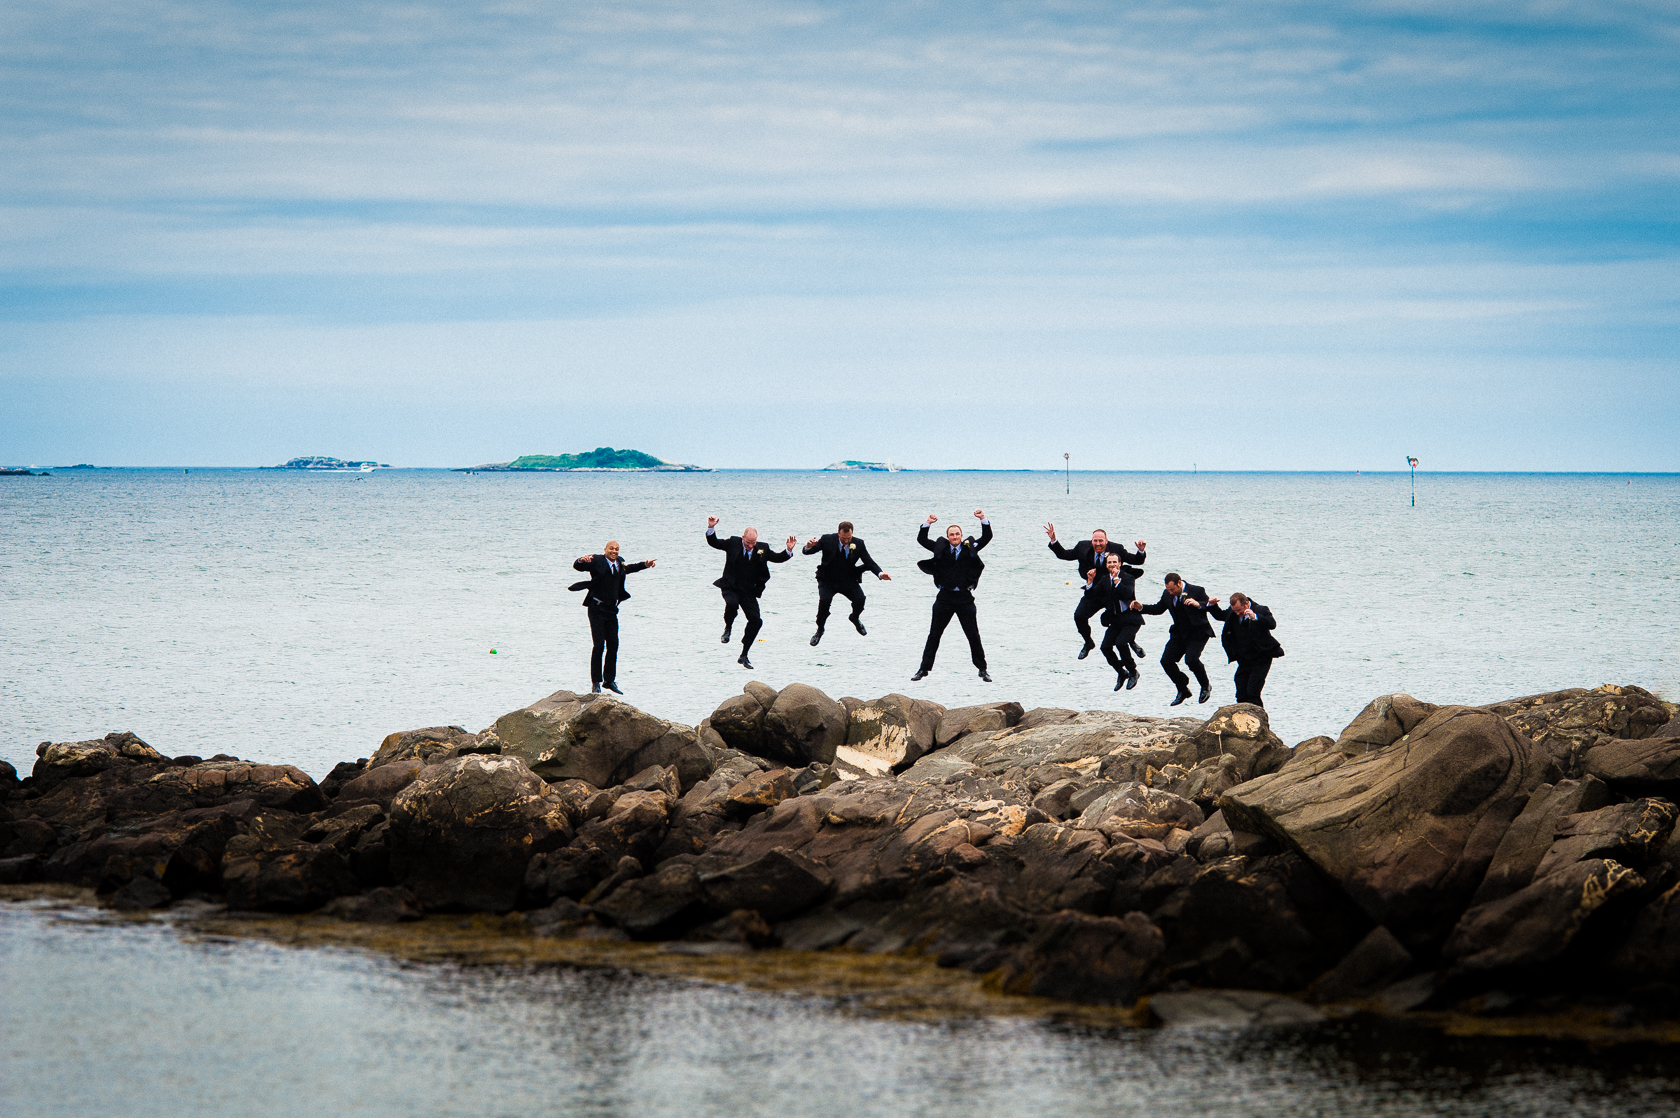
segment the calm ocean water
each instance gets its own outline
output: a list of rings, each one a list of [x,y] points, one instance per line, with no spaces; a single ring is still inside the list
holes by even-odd
[[[616,537],[630,560],[658,557],[659,567],[630,578],[619,675],[629,701],[667,718],[695,723],[750,678],[869,698],[897,690],[953,705],[985,700],[1166,715],[1174,690],[1154,660],[1166,638],[1165,617],[1148,623],[1141,685],[1118,695],[1101,657],[1076,661],[1074,566],[1050,555],[1042,525],[1049,519],[1069,544],[1101,525],[1122,541],[1150,541],[1145,594],[1172,568],[1223,597],[1240,588],[1274,609],[1288,657],[1276,663],[1265,693],[1276,729],[1288,742],[1337,731],[1374,695],[1402,690],[1432,701],[1484,702],[1551,688],[1624,681],[1680,698],[1680,647],[1672,614],[1680,581],[1680,476],[1420,474],[1413,509],[1405,474],[1080,474],[1006,473],[721,472],[703,474],[519,475],[407,470],[365,474],[197,469],[78,471],[0,481],[0,757],[27,773],[37,743],[132,730],[163,751],[293,762],[319,777],[338,761],[367,755],[393,730],[451,722],[475,729],[556,689],[587,687],[588,630],[570,561]],[[752,523],[770,540],[817,535],[850,518],[895,581],[866,580],[868,638],[839,620],[813,650],[814,557],[777,566],[763,602],[767,622],[748,674],[720,642],[719,555],[702,538],[708,513],[730,534]],[[914,529],[929,512],[973,526],[972,510],[985,509],[996,533],[979,593],[980,622],[995,684],[978,682],[958,628],[949,629],[934,675],[912,685],[932,599]],[[1233,693],[1216,641],[1204,656],[1216,685],[1207,713]]]

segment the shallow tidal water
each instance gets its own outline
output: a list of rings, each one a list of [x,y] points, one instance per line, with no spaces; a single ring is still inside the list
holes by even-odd
[[[1577,1043],[1450,1038],[1389,1025],[1342,1023],[1298,1031],[1089,1028],[1022,1018],[977,1017],[932,1024],[858,1013],[842,1002],[597,970],[408,964],[368,952],[280,947],[257,940],[193,937],[163,921],[112,920],[88,910],[0,904],[0,1047],[6,1061],[0,1103],[10,1116],[381,1115],[779,1115],[1052,1115],[1249,1116],[1672,1115],[1680,1105],[1680,1054],[1649,1048],[1589,1049]]]
[[[1265,694],[1275,728],[1288,743],[1339,730],[1373,696],[1403,690],[1430,701],[1482,703],[1565,686],[1631,683],[1680,699],[1680,648],[1672,605],[1680,585],[1680,475],[1419,475],[1413,508],[1405,474],[951,473],[460,474],[427,469],[355,474],[197,469],[75,471],[0,481],[0,757],[27,773],[37,743],[132,730],[167,755],[220,753],[298,765],[319,778],[336,762],[369,755],[388,732],[440,723],[476,729],[559,688],[587,688],[588,630],[570,561],[616,537],[631,561],[657,556],[658,568],[630,577],[619,676],[630,703],[692,725],[750,678],[870,698],[896,690],[952,705],[992,700],[1167,716],[1174,689],[1154,661],[1166,639],[1166,618],[1149,619],[1140,686],[1117,694],[1101,656],[1076,661],[1074,567],[1046,550],[1045,521],[1070,545],[1100,525],[1124,542],[1150,541],[1140,598],[1158,598],[1161,575],[1176,569],[1222,598],[1240,588],[1274,609],[1287,656],[1275,664]],[[739,646],[721,646],[720,555],[703,542],[707,513],[730,535],[753,523],[768,540],[808,539],[850,518],[894,581],[865,580],[867,638],[836,617],[820,647],[808,646],[815,608],[814,557],[774,566],[752,673],[733,663]],[[996,531],[977,599],[994,684],[976,679],[959,627],[949,629],[933,676],[912,685],[933,597],[914,530],[930,511],[975,531],[972,510],[985,509]],[[1204,715],[1233,695],[1216,639],[1204,654],[1215,688]]]

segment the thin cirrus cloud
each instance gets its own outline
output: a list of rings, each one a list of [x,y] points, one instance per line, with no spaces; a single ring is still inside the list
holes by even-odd
[[[1462,468],[1648,468],[1680,467],[1672,440],[1625,438],[1607,416],[1582,437],[1582,400],[1639,390],[1653,423],[1676,418],[1677,390],[1656,373],[1676,350],[1677,15],[1668,4],[1203,3],[615,4],[18,3],[0,12],[0,436],[17,458],[90,460],[89,441],[126,461],[278,461],[316,432],[363,431],[346,455],[442,466],[605,440],[614,424],[668,457],[708,458],[689,430],[695,412],[748,392],[767,432],[721,466],[809,465],[852,455],[842,424],[814,438],[791,422],[814,406],[877,417],[884,402],[1011,407],[1013,428],[981,456],[972,440],[902,423],[924,466],[1005,465],[1084,412],[1064,407],[1071,383],[1133,408],[1134,446],[1170,447],[1178,427],[1158,414],[1183,384],[1229,394],[1260,386],[1279,439],[1203,449],[1203,466],[1336,468],[1367,452],[1371,433],[1338,428],[1379,383],[1416,386],[1399,402],[1414,446],[1430,437]],[[532,426],[544,403],[608,372],[654,388],[662,406],[626,404],[619,418]],[[1525,402],[1519,431],[1464,439],[1466,384],[1488,401],[1532,385],[1543,369],[1550,396]],[[228,439],[217,443],[196,419],[211,398]],[[538,446],[505,446],[514,409]],[[138,407],[156,419],[141,430],[120,421]],[[439,420],[477,415],[443,438]]]

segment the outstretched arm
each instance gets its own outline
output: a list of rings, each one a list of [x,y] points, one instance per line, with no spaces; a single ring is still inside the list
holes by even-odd
[[[649,569],[654,567],[656,563],[655,558],[645,561],[627,565],[623,568],[626,574],[639,572],[645,569]]]
[[[985,520],[980,510],[976,510],[976,516],[982,520],[982,528],[981,535],[974,545],[974,549],[978,551],[987,546],[991,540],[993,535],[989,520]]]
[[[924,548],[930,551],[937,551],[937,546],[930,540],[928,529],[937,520],[936,516],[930,514],[927,520],[920,527],[916,541]]]
[[[1166,612],[1170,604],[1170,595],[1163,593],[1162,599],[1154,603],[1132,607],[1142,613],[1152,615],[1158,615]]]
[[[590,572],[592,568],[593,555],[586,555],[575,560],[573,564],[574,570],[582,572]]]
[[[796,537],[791,536],[787,538],[785,550],[780,552],[772,551],[766,551],[766,559],[770,562],[780,563],[788,561],[792,557],[797,541]]]
[[[1138,549],[1136,553],[1129,552],[1123,545],[1112,542],[1108,545],[1113,552],[1119,554],[1124,562],[1141,565],[1146,562],[1146,552],[1147,546],[1146,541],[1136,541]]]
[[[806,542],[802,549],[802,554],[808,555],[816,553],[821,550],[821,539],[818,537],[814,537]]]

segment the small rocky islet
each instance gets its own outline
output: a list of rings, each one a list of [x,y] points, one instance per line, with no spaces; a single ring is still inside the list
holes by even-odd
[[[318,913],[310,919],[393,925],[438,912],[496,914],[504,928],[547,939],[660,942],[695,955],[787,951],[915,955],[982,976],[994,992],[1124,1008],[1169,1021],[1206,1012],[1277,1022],[1314,1018],[1327,1006],[1398,1015],[1457,1014],[1497,1023],[1548,1014],[1670,1040],[1680,1038],[1680,722],[1674,705],[1632,685],[1569,689],[1480,707],[1430,704],[1399,693],[1375,699],[1340,733],[1286,746],[1257,705],[1227,705],[1205,720],[993,704],[951,709],[895,693],[870,702],[751,682],[696,728],[666,721],[609,695],[557,692],[474,733],[453,725],[391,733],[371,758],[340,764],[318,784],[298,768],[220,756],[167,758],[130,733],[41,746],[27,779],[0,763],[0,884],[56,883],[90,888],[115,909],[152,910],[189,896],[241,913]]]

